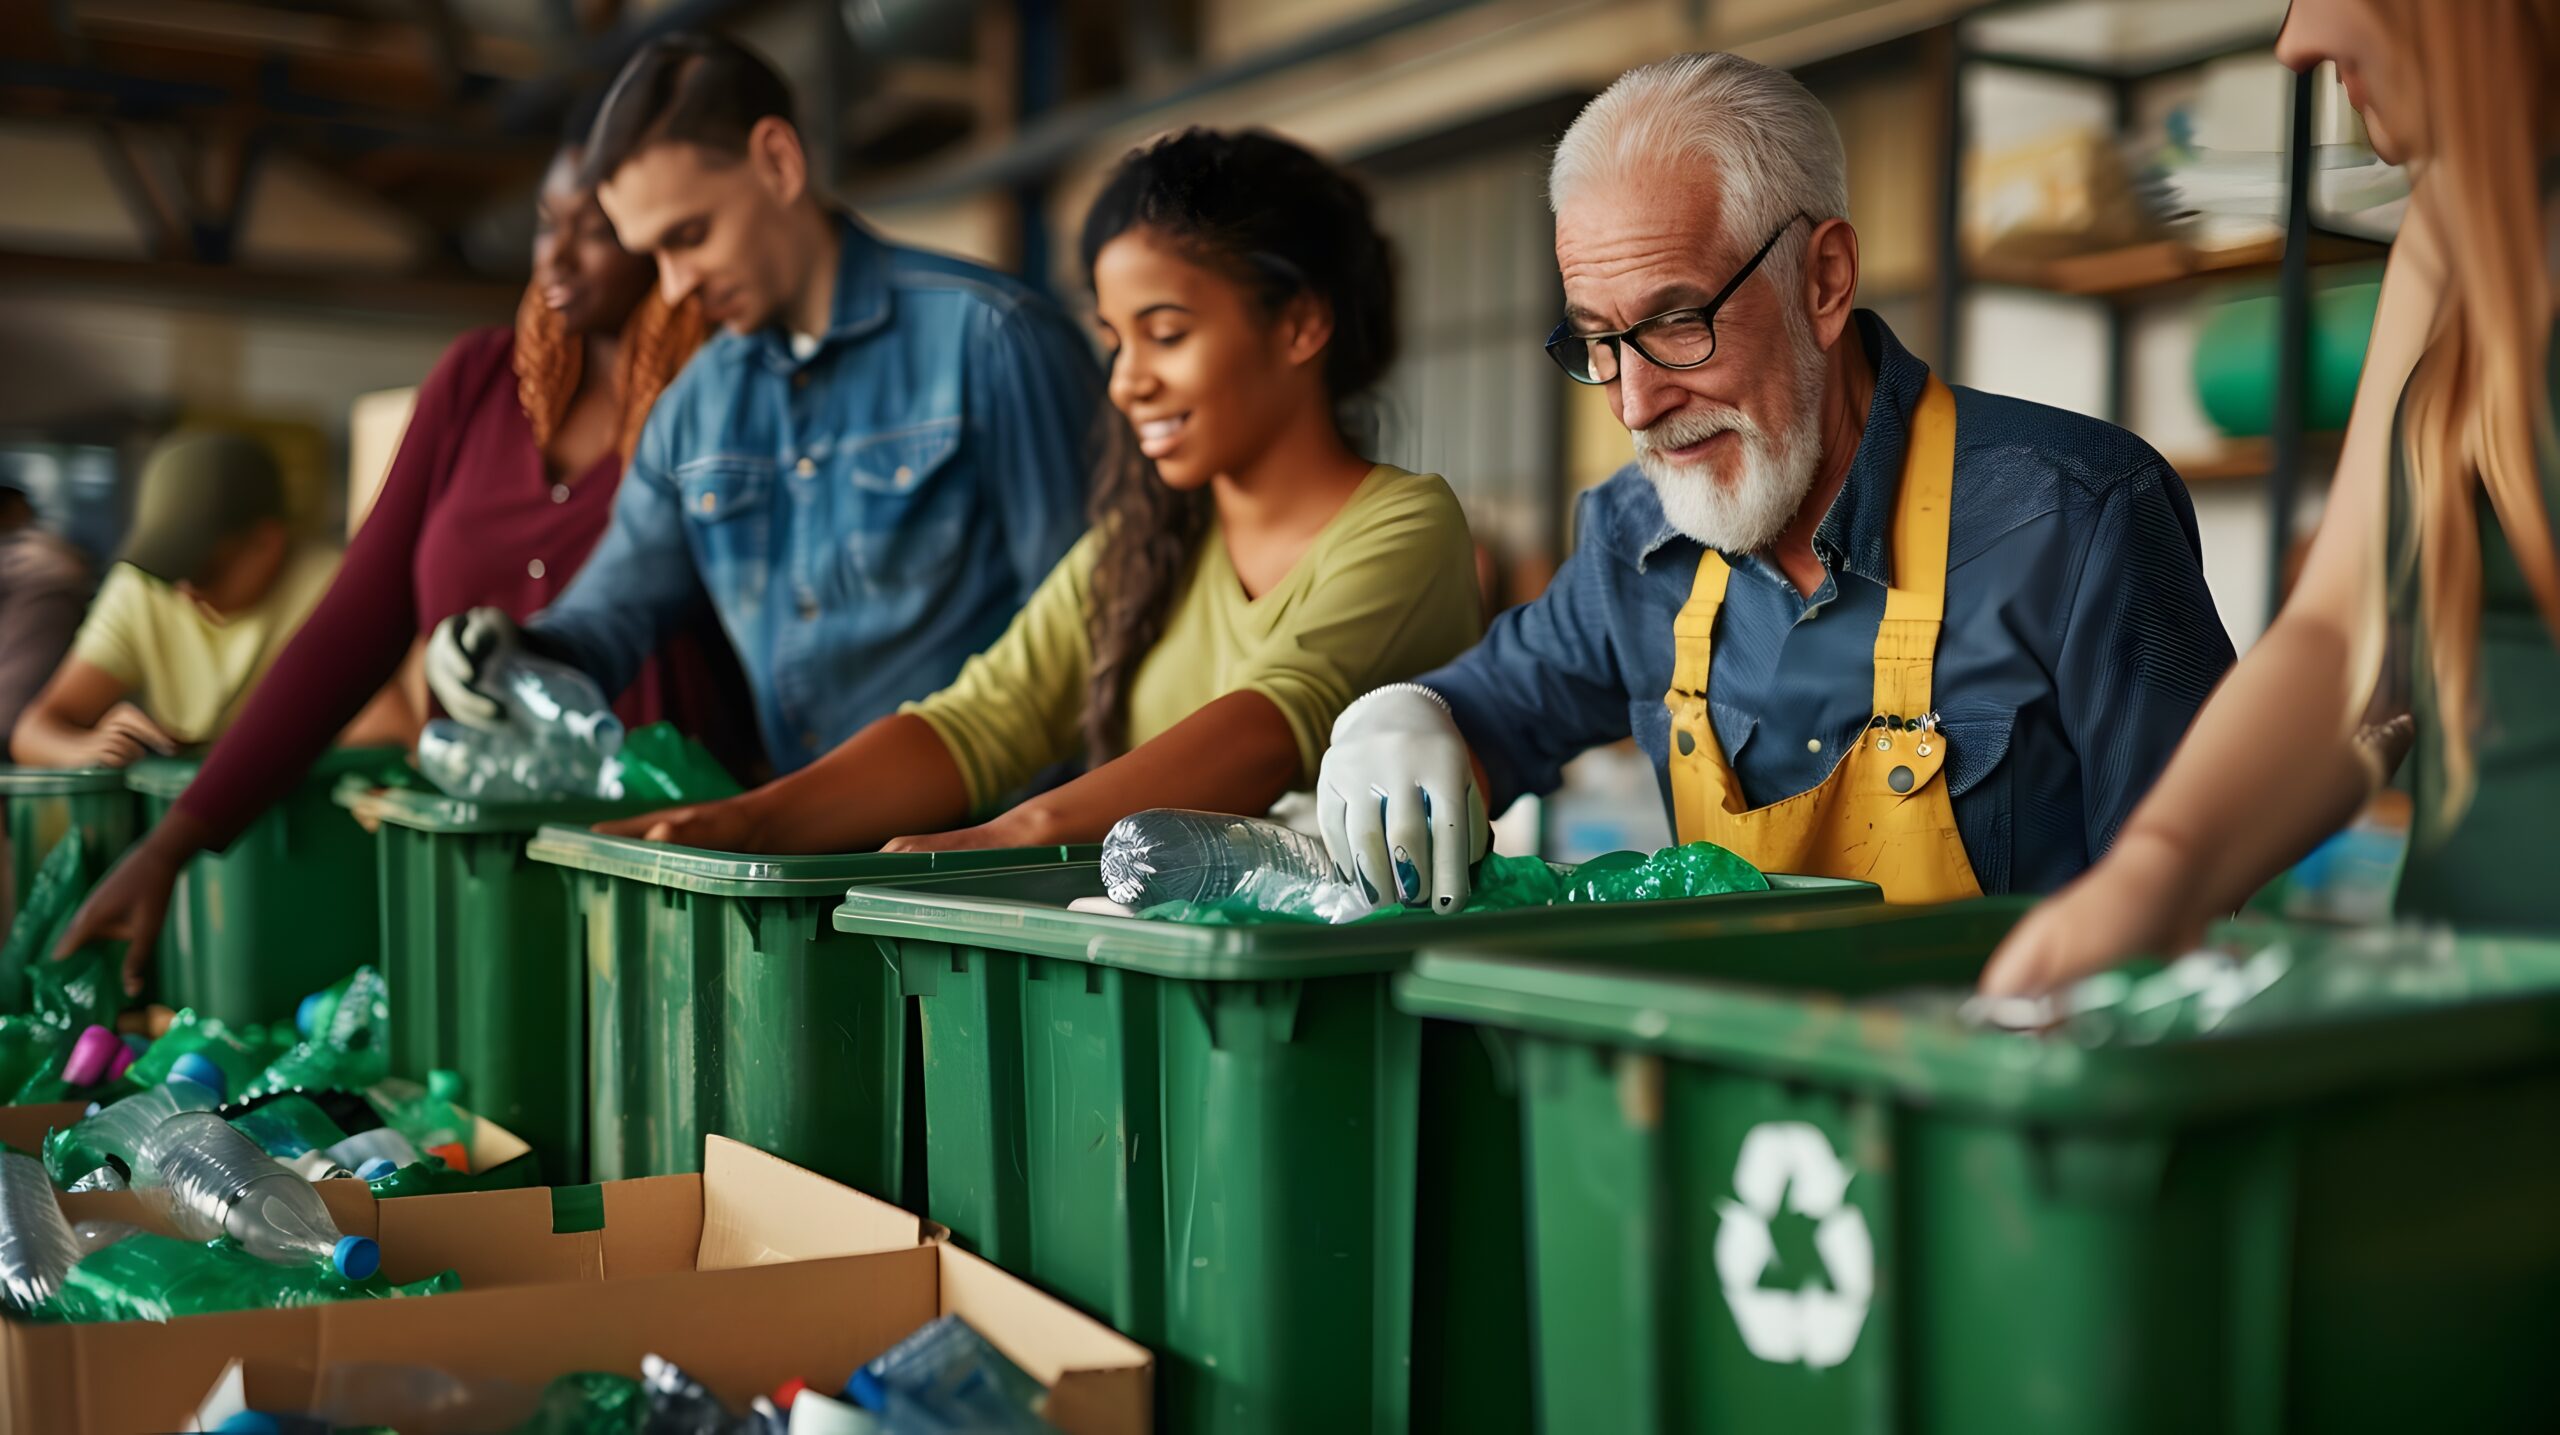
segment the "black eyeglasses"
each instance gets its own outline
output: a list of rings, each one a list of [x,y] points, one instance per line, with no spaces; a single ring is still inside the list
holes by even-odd
[[[1619,331],[1595,334],[1573,333],[1570,320],[1559,324],[1544,345],[1546,353],[1574,381],[1587,385],[1606,384],[1620,376],[1620,343],[1632,346],[1647,362],[1664,369],[1683,370],[1699,367],[1712,359],[1716,348],[1715,318],[1720,310],[1755,272],[1783,235],[1799,220],[1811,221],[1810,216],[1800,211],[1783,223],[1720,291],[1704,305],[1664,311]]]

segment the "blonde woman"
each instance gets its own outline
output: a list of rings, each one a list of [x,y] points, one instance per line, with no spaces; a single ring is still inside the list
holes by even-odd
[[[2169,769],[2103,861],[2024,921],[1985,969],[1983,988],[1996,993],[2042,992],[2140,953],[2177,951],[2355,813],[2407,751],[2413,769],[2416,822],[2397,900],[2404,915],[2470,927],[2560,931],[2560,899],[2549,874],[2560,801],[2560,563],[2554,560],[2560,465],[2553,443],[2554,278],[2560,259],[2560,0],[2294,0],[2277,51],[2297,71],[2333,59],[2379,153],[2416,175],[2409,217],[2393,255],[2328,511],[2294,597],[2204,710]]]

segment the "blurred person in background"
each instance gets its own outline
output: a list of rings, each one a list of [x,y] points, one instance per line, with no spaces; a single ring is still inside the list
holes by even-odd
[[[1653,762],[1677,838],[1717,842],[1766,870],[1874,881],[1898,903],[2058,887],[2102,853],[2233,656],[2202,575],[2194,509],[2172,468],[2134,435],[2093,418],[1944,383],[1874,313],[1854,307],[1860,246],[1848,219],[1843,141],[1823,104],[1790,75],[1726,54],[1679,56],[1629,71],[1580,113],[1557,148],[1549,184],[1567,313],[1547,349],[1572,380],[1601,387],[1634,441],[1636,461],[1578,502],[1575,550],[1541,598],[1497,617],[1483,643],[1445,668],[1356,702],[1337,722],[1317,796],[1326,842],[1344,876],[1446,913],[1463,907],[1490,809],[1558,787],[1564,763],[1590,747],[1632,735]]]
[[[2343,825],[2410,759],[2413,824],[2396,900],[2401,916],[2463,927],[2560,932],[2551,866],[2560,797],[2560,460],[2553,442],[2560,376],[2550,360],[2560,265],[2560,0],[2294,0],[2277,55],[2298,72],[2332,60],[2379,156],[2413,169],[2413,196],[2390,260],[2338,471],[2302,579],[2278,616],[2214,699],[2109,858],[2022,923],[1985,968],[1983,989],[2000,995],[2046,992],[2136,955],[2173,955]]]
[[[199,431],[167,439],[145,460],[133,525],[67,656],[12,729],[11,753],[19,763],[57,768],[124,767],[148,754],[168,755],[215,740],[235,724],[338,568],[334,549],[292,535],[281,472],[266,445],[241,434]],[[332,725],[330,735],[352,745],[407,741],[420,721],[397,691],[378,681],[359,694],[356,709]]]
[[[399,449],[336,579],[263,688],[161,824],[102,881],[71,929],[80,942],[100,933],[131,937],[129,975],[147,967],[175,877],[196,853],[221,850],[297,785],[370,693],[393,681],[416,642],[438,617],[477,605],[530,614],[561,591],[605,533],[627,451],[656,401],[697,348],[706,329],[694,304],[669,305],[657,295],[652,263],[623,249],[578,174],[579,150],[571,145],[553,157],[537,200],[533,274],[513,326],[472,331],[455,342],[423,384]],[[616,707],[627,726],[671,719],[738,766],[753,737],[738,722],[744,686],[717,633],[678,634],[654,662],[636,665]],[[381,739],[413,742],[416,724]]]
[[[41,526],[31,495],[8,477],[0,477],[0,733],[12,732],[23,710],[60,664],[78,630],[95,586],[88,562],[78,548]]]
[[[465,724],[495,725],[504,713],[485,680],[516,649],[568,663],[614,691],[668,632],[698,613],[716,613],[743,664],[768,753],[777,771],[796,771],[878,718],[947,684],[967,658],[993,641],[1075,539],[1101,392],[1089,347],[1060,309],[1019,282],[977,264],[889,244],[821,197],[828,157],[805,149],[786,84],[764,61],[724,38],[678,34],[642,47],[614,82],[591,134],[583,170],[625,245],[656,257],[663,296],[696,300],[723,330],[665,395],[639,440],[605,540],[565,594],[521,626],[502,609],[473,609],[441,624],[427,650],[427,678],[445,709]]]
[[[1266,134],[1191,130],[1131,153],[1108,180],[1085,221],[1081,250],[1107,352],[1114,456],[1102,466],[1087,534],[1051,572],[995,646],[970,660],[952,685],[872,725],[806,769],[738,798],[607,825],[605,831],[722,850],[801,852],[959,849],[1097,842],[1122,817],[1157,806],[1257,815],[1312,783],[1333,718],[1355,694],[1455,657],[1482,629],[1473,550],[1462,510],[1445,482],[1363,457],[1344,433],[1343,408],[1378,382],[1394,358],[1396,311],[1390,254],[1365,193],[1347,175],[1296,145]],[[1001,802],[1042,768],[1087,756],[1086,775],[1005,810]]]

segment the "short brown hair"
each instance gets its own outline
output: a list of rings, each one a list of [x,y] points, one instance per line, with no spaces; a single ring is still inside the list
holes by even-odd
[[[635,53],[615,79],[587,136],[578,182],[587,189],[599,185],[644,150],[662,143],[689,143],[730,159],[744,158],[753,127],[768,115],[793,123],[793,103],[789,86],[767,62],[731,39],[681,31],[655,39]]]

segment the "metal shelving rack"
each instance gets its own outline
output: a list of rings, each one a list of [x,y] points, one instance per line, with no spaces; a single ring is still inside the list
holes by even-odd
[[[2312,120],[2317,77],[2293,78],[2284,168],[2286,197],[2281,244],[2201,255],[2168,241],[2042,266],[2039,272],[1978,268],[1966,258],[1962,236],[1965,160],[1969,144],[1966,79],[1977,67],[1998,66],[2107,86],[2117,134],[2130,130],[2143,86],[2231,57],[2268,51],[2276,38],[2272,28],[2126,64],[2108,64],[2018,49],[1978,48],[1968,40],[1968,21],[1988,13],[2033,9],[2041,0],[1996,0],[1942,31],[1947,60],[1945,169],[1941,206],[1939,320],[1946,371],[1959,374],[1965,295],[1979,284],[2010,285],[2105,304],[2108,339],[2107,419],[2122,423],[2126,417],[2129,362],[2127,308],[2174,286],[2260,274],[2274,276],[2279,304],[2277,376],[2262,480],[2269,512],[2269,617],[2281,606],[2308,441],[2305,422],[2312,270],[2320,264],[2380,258],[2388,244],[2316,224],[2311,202]],[[2217,465],[2216,478],[2233,476],[2235,465]]]

